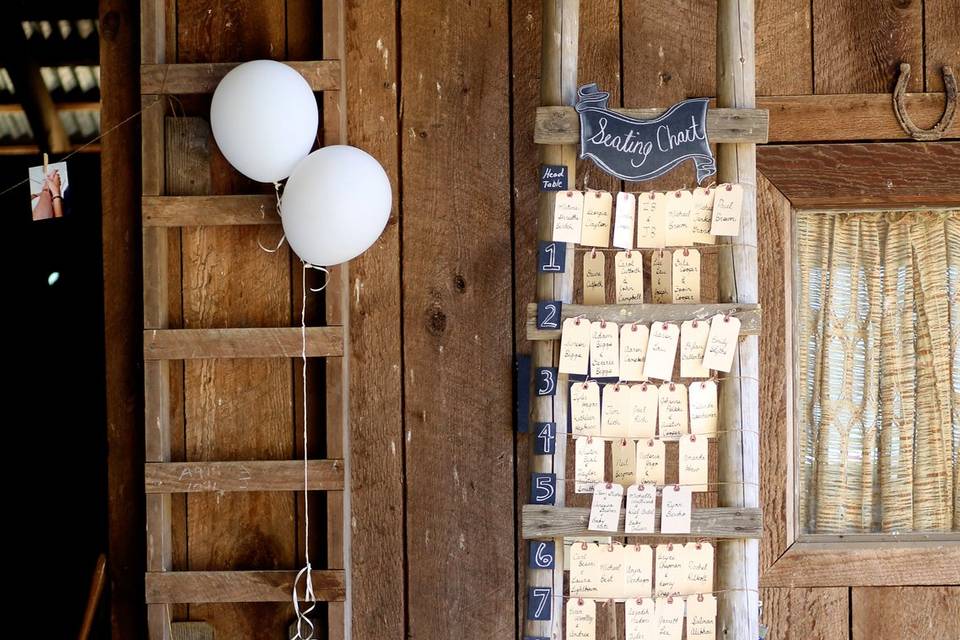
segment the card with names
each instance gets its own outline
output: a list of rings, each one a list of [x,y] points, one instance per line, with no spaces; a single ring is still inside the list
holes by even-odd
[[[673,254],[672,281],[673,292],[672,299],[674,303],[700,303],[701,299],[700,291],[701,279],[701,256],[699,251],[695,249],[685,248],[676,250]]]
[[[662,493],[661,512],[661,533],[689,534],[691,525],[692,493],[688,487],[675,485],[664,488]]]
[[[714,548],[711,543],[704,541],[692,541],[685,545],[686,574],[683,595],[696,594],[708,594],[712,592],[714,587]]]
[[[708,441],[706,437],[689,434],[679,439],[679,483],[693,492],[703,492],[708,490],[709,475],[708,462]]]
[[[650,484],[663,487],[665,478],[665,446],[662,440],[651,438],[637,442],[636,449],[638,482],[645,485]]]
[[[591,323],[590,350],[590,378],[619,378],[619,326],[615,323],[601,320]]]
[[[629,250],[618,252],[615,256],[615,288],[617,304],[643,304],[644,289],[643,272],[643,256],[639,251]]]
[[[567,603],[566,620],[566,640],[596,640],[596,626],[597,622],[596,611],[596,603],[593,599],[579,598],[570,598]]]
[[[605,531],[616,532],[618,528],[620,511],[623,497],[623,486],[617,483],[609,483],[601,482],[594,485],[588,527],[592,531]]]
[[[693,240],[692,231],[693,197],[692,192],[681,190],[666,193],[666,246],[682,246],[692,244]]]
[[[676,440],[688,433],[688,396],[686,386],[680,383],[667,382],[659,386],[658,392],[659,438],[666,440]]]
[[[623,549],[623,559],[625,590],[623,596],[630,599],[650,597],[652,593],[653,579],[653,549],[648,545],[626,545]]]
[[[669,304],[673,302],[673,287],[672,283],[673,261],[672,251],[660,249],[651,253],[651,299],[654,304]]]
[[[717,599],[711,594],[699,594],[687,597],[686,602],[686,640],[716,640]]]
[[[644,379],[650,379],[671,380],[679,339],[680,327],[675,324],[663,322],[653,322],[651,325],[644,368]]]
[[[626,437],[628,433],[628,426],[631,415],[629,390],[627,386],[617,383],[604,385],[602,389],[601,435],[605,437]]]
[[[702,366],[709,330],[709,323],[698,320],[688,320],[681,323],[680,338],[680,376],[684,378],[705,378],[710,376],[710,370]]]
[[[684,599],[679,597],[667,597],[665,598],[658,598],[656,602],[656,610],[657,640],[681,640],[683,631],[684,615]]]
[[[598,545],[598,558],[600,590],[598,595],[602,598],[620,599],[624,597],[625,587],[624,560],[624,546],[618,542],[611,542],[607,544]]]
[[[636,247],[641,248],[662,248],[666,246],[666,202],[667,194],[658,192],[648,192],[637,195],[637,215],[636,219],[637,235]]]
[[[582,218],[584,199],[584,194],[578,191],[557,192],[555,199],[553,229],[552,240],[558,242],[579,243],[581,238]]]
[[[713,379],[694,382],[689,385],[688,390],[689,404],[690,430],[692,434],[702,435],[708,438],[716,437],[718,428],[718,405],[717,384]]]
[[[562,325],[561,336],[560,356],[558,368],[559,373],[563,373],[579,375],[587,375],[589,368],[591,325],[587,319],[577,317],[564,320]]]
[[[714,244],[715,240],[711,232],[715,194],[716,190],[710,187],[697,187],[692,191],[693,205],[693,211],[691,216],[692,238],[694,242],[704,244]]]
[[[625,603],[625,640],[658,640],[658,630],[656,625],[655,608],[655,600],[651,597],[628,599]]]
[[[601,252],[594,250],[585,253],[583,257],[583,304],[588,305],[604,305],[606,300],[605,289],[605,255]]]
[[[619,192],[616,199],[613,236],[613,246],[624,249],[632,249],[634,246],[634,233],[636,209],[636,198],[635,194],[626,192]]]
[[[712,317],[704,359],[703,367],[728,373],[731,370],[733,359],[737,349],[741,322],[737,316],[718,314]]]
[[[714,201],[711,230],[711,234],[715,236],[735,236],[739,234],[743,200],[743,187],[739,184],[722,184],[717,187]]]
[[[644,382],[630,387],[629,393],[632,418],[628,427],[628,436],[642,438],[654,438],[656,434],[659,399],[659,394],[657,386]]]
[[[582,217],[582,227],[580,244],[585,246],[600,247],[610,247],[612,202],[612,195],[605,191],[591,191],[584,194]]]
[[[586,542],[575,542],[570,546],[569,555],[569,591],[571,596],[588,597],[595,597],[600,591],[599,579],[599,561],[598,544]]]
[[[636,482],[636,449],[634,441],[626,438],[621,438],[620,440],[616,440],[611,443],[612,460],[612,472],[613,482],[620,484],[624,487],[628,487],[632,485]]]
[[[659,598],[681,593],[683,588],[687,566],[685,546],[683,544],[665,543],[656,546],[654,595]]]
[[[575,493],[591,493],[596,484],[603,482],[605,466],[605,444],[603,439],[588,437],[575,437]]]
[[[655,533],[657,487],[653,483],[634,485],[627,488],[625,516],[625,533]]]
[[[619,375],[621,381],[640,381],[644,379],[643,374],[649,335],[649,328],[645,325],[633,323],[622,325],[620,331]]]
[[[570,401],[571,409],[570,414],[571,433],[575,436],[589,436],[601,434],[601,406],[599,385],[595,381],[589,380],[582,382],[573,382],[570,386]]]

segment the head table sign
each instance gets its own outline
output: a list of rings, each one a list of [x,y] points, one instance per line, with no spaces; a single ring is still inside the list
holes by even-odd
[[[608,109],[609,92],[600,91],[595,83],[580,87],[575,109],[579,115],[581,144],[580,157],[591,159],[606,172],[623,180],[634,181],[650,180],[663,175],[690,158],[695,163],[698,184],[716,172],[716,166],[706,135],[706,117],[709,98],[690,99],[677,103],[656,118],[648,120],[635,119]]]

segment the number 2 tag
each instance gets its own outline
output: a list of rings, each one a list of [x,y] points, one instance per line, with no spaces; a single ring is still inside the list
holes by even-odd
[[[551,301],[541,301],[537,303],[537,307],[536,326],[538,330],[556,330],[560,328],[560,320],[562,308],[562,302],[557,300]]]

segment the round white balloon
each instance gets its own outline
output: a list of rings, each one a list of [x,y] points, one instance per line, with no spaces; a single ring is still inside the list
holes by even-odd
[[[211,128],[218,147],[233,167],[251,179],[261,182],[276,182],[289,176],[295,167],[310,151],[316,138],[318,127],[318,110],[316,98],[306,80],[297,72],[285,64],[270,60],[257,60],[241,64],[226,74],[215,90],[211,105]]]
[[[296,167],[286,183],[281,200],[281,215],[284,232],[291,248],[305,262],[320,266],[328,266],[343,263],[362,253],[372,245],[382,232],[388,220],[392,206],[392,193],[388,176],[377,160],[360,149],[344,145],[335,145],[322,148],[310,154]]]

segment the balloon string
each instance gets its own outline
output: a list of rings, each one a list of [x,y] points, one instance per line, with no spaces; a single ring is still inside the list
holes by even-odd
[[[283,245],[285,241],[285,234],[282,234],[281,237],[277,243],[272,249],[263,245],[259,237],[257,239],[257,243],[260,249],[268,253],[276,253]],[[281,205],[281,183],[277,181],[273,183],[276,195],[276,208],[277,214],[282,220]],[[261,217],[265,219],[265,212],[261,208]]]

